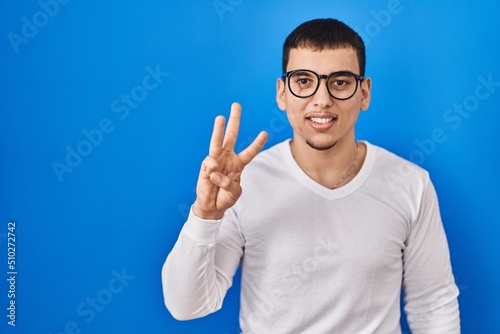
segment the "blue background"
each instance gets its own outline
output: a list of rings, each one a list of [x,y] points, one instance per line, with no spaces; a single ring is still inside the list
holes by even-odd
[[[365,39],[367,46],[367,75],[373,79],[372,104],[361,116],[357,128],[358,138],[369,140],[429,169],[440,199],[442,214],[450,245],[455,276],[459,287],[463,333],[498,333],[499,299],[499,166],[500,44],[500,3],[496,1],[315,1],[245,1],[240,0],[202,1],[65,1],[40,1],[0,1],[0,88],[0,277],[0,329],[2,333],[238,333],[238,283],[229,292],[222,310],[205,318],[187,322],[175,321],[163,305],[160,275],[161,266],[174,243],[195,195],[194,191],[199,165],[207,151],[213,118],[219,114],[228,115],[231,102],[238,101],[244,106],[238,147],[245,146],[262,128],[271,132],[267,147],[291,136],[290,128],[275,103],[275,80],[281,73],[281,47],[285,38],[300,22],[319,17],[336,17],[355,28]],[[7,223],[16,220],[16,327],[8,326]],[[70,150],[80,151],[80,159],[68,156]],[[83,133],[94,133],[93,143]],[[462,105],[462,115],[452,111]],[[149,73],[157,71],[156,79]]]

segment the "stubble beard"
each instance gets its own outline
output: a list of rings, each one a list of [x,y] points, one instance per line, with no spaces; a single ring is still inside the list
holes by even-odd
[[[337,143],[336,141],[331,144],[332,145],[322,146],[317,146],[313,144],[313,143],[308,140],[306,140],[307,145],[316,150],[321,151],[327,150],[333,148]]]

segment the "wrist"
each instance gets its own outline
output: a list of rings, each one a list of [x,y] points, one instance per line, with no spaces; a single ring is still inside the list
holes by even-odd
[[[192,206],[192,211],[195,216],[201,219],[206,220],[220,220],[224,215],[224,211],[220,210],[207,210],[202,207],[196,200],[195,202]]]

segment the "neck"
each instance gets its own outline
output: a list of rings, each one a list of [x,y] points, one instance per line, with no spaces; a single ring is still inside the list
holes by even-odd
[[[297,163],[306,174],[314,180],[325,187],[332,189],[341,187],[351,181],[358,173],[363,163],[366,152],[366,147],[361,142],[359,145],[353,137],[352,140],[346,141],[338,142],[329,149],[319,150],[308,145],[307,143],[294,140],[290,143],[293,156]]]

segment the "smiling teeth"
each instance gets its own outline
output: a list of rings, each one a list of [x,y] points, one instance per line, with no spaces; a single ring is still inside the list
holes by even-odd
[[[309,118],[314,122],[316,123],[323,124],[327,123],[333,120],[333,118],[324,118],[314,117]]]

